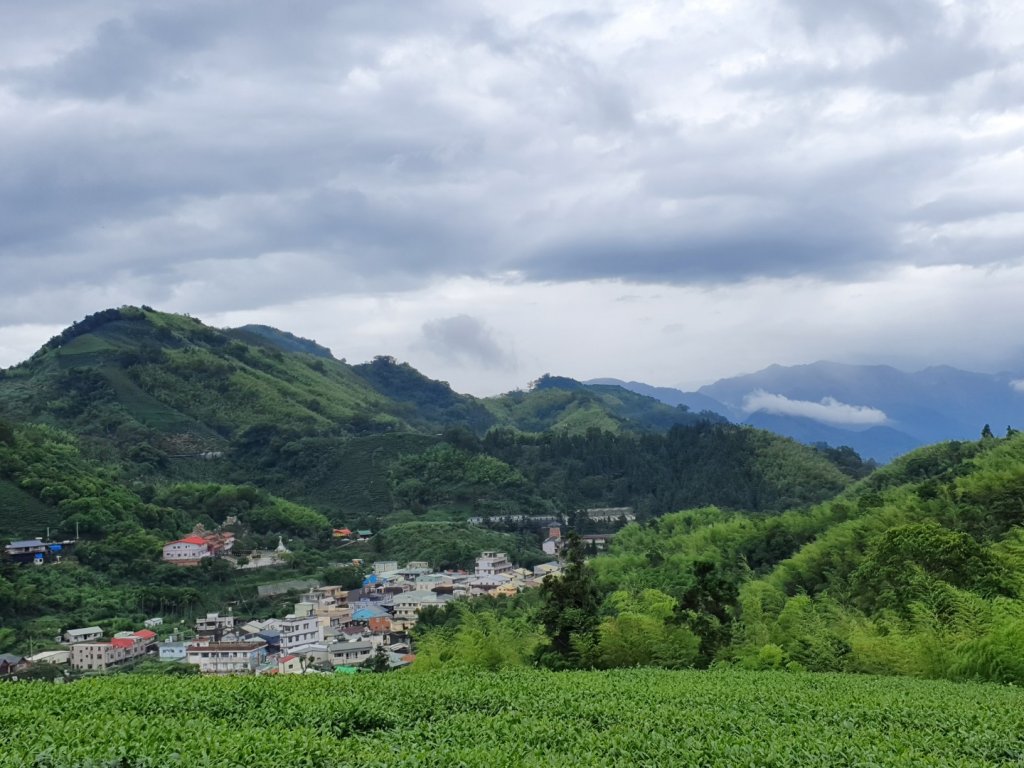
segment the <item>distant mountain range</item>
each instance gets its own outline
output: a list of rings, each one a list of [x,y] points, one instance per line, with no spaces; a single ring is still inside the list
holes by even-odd
[[[1024,375],[1008,373],[983,374],[941,365],[910,373],[887,366],[850,365],[823,361],[794,367],[774,365],[752,374],[722,379],[693,392],[607,378],[590,380],[589,384],[616,385],[694,411],[715,411],[735,422],[748,424],[808,443],[825,442],[833,446],[848,445],[865,457],[885,462],[920,445],[951,439],[976,439],[987,423],[996,434],[1004,433],[1008,426],[1024,427]]]

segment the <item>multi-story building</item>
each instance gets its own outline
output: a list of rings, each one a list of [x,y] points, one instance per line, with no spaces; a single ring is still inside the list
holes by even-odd
[[[501,575],[509,573],[514,570],[514,565],[508,558],[507,554],[503,552],[485,551],[476,560],[475,576],[480,577],[489,577]]]
[[[138,632],[119,632],[109,641],[80,642],[72,645],[70,660],[72,668],[91,671],[101,671],[133,660],[143,656],[154,642],[156,634],[149,630],[142,630]]]
[[[235,625],[235,618],[232,614],[224,615],[215,612],[213,613],[207,613],[205,617],[196,619],[195,628],[197,634],[207,636],[222,636],[227,633],[234,631]]]
[[[202,674],[254,674],[256,670],[265,660],[267,644],[261,641],[226,643],[213,643],[189,646],[187,653],[187,662],[198,666]]]
[[[281,620],[279,631],[280,635],[280,648],[283,653],[289,653],[294,649],[306,645],[323,642],[323,629],[317,616],[312,614],[299,616],[294,614],[290,614]]]
[[[188,564],[197,563],[204,558],[212,556],[212,552],[206,540],[198,536],[190,536],[182,539],[170,542],[163,547],[163,560],[169,562],[177,564]]]
[[[103,671],[126,662],[132,658],[130,645],[102,641],[96,642],[75,643],[71,648],[71,663],[72,667],[79,670],[94,671]]]

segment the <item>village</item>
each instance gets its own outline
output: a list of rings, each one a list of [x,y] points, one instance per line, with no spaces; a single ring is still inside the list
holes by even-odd
[[[253,674],[266,675],[354,673],[372,664],[377,669],[398,669],[415,661],[410,633],[425,607],[441,607],[459,598],[511,596],[540,586],[545,577],[559,575],[562,566],[557,559],[529,570],[516,566],[503,551],[484,551],[476,558],[474,571],[434,571],[427,562],[376,561],[358,589],[298,582],[278,585],[277,589],[304,588],[286,616],[250,621],[236,617],[231,609],[202,615],[189,627],[165,627],[163,617],[148,618],[140,630],[119,632],[106,639],[100,626],[67,629],[59,639],[64,648],[21,657],[10,654],[0,655],[0,678],[12,678],[38,664],[60,665],[79,674],[100,674],[125,668],[147,659],[195,666],[201,675]],[[222,549],[215,553],[209,536],[195,535],[165,545],[165,560],[190,566],[195,560],[225,554],[231,547],[222,537],[216,540]],[[562,542],[560,529],[552,527],[545,543],[552,554],[557,554]]]

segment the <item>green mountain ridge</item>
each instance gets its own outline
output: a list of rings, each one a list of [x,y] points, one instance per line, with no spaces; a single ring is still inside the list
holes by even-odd
[[[255,597],[255,584],[271,576],[233,571],[219,562],[186,571],[160,562],[160,543],[188,533],[195,526],[234,526],[241,555],[286,539],[295,556],[279,569],[288,577],[339,573],[337,563],[399,556],[467,567],[477,546],[506,549],[526,564],[542,559],[538,530],[526,521],[504,532],[466,527],[468,516],[571,514],[583,507],[634,506],[642,520],[692,505],[713,504],[766,516],[824,501],[870,468],[760,431],[724,423],[612,387],[589,387],[546,376],[531,390],[482,400],[461,394],[388,357],[352,367],[317,344],[272,328],[214,330],[194,318],[128,306],[93,314],[54,337],[26,362],[0,372],[0,537],[82,537],[65,562],[38,570],[0,564],[0,651],[24,646],[30,636],[51,636],[71,623],[99,623],[108,628],[126,628],[157,608],[179,616],[202,609],[217,610],[229,599],[254,614],[271,608]],[[368,544],[332,541],[330,527],[371,528],[379,534]]]

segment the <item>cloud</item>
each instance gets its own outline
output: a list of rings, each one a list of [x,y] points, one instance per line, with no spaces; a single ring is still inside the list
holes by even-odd
[[[1010,382],[1010,386],[1015,392],[1024,393],[1024,379],[1018,379]]]
[[[727,340],[741,331],[732,316],[764,320],[781,310],[841,324],[817,298],[884,282],[894,329],[918,322],[899,313],[926,289],[905,276],[933,267],[951,267],[929,291],[957,304],[984,306],[1001,272],[1020,265],[1024,210],[1017,202],[1024,169],[1024,77],[1016,16],[1000,4],[949,0],[866,0],[848,4],[803,0],[760,0],[754,3],[639,3],[634,0],[482,0],[304,2],[290,5],[222,0],[54,1],[0,6],[0,326],[64,325],[104,306],[142,302],[204,317],[320,302],[358,305],[401,293],[420,305],[401,333],[385,339],[397,354],[421,337],[424,323],[465,313],[502,338],[516,338],[520,363],[532,365],[515,329],[472,302],[436,307],[426,296],[463,280],[500,288],[515,275],[516,309],[536,301],[566,322],[547,325],[534,342],[572,350],[582,331],[550,296],[564,292],[621,309],[625,332],[634,343],[652,329],[684,325],[673,341],[701,335]],[[804,360],[806,321],[794,320],[800,333],[779,329],[770,347],[777,360]],[[719,298],[756,296],[766,303],[721,312],[699,300],[707,291]],[[964,325],[982,344],[970,354],[1008,357],[1010,343]],[[707,311],[679,317],[654,296],[662,287]],[[864,323],[848,329],[847,345],[894,348]],[[722,375],[735,373],[747,356],[708,361]],[[620,296],[644,295],[644,302],[617,302],[597,286],[611,284]],[[931,356],[946,340],[926,349],[906,342],[904,356]],[[954,286],[956,268],[990,276]],[[559,366],[544,361],[517,383]],[[653,375],[665,357],[652,342]]]
[[[745,396],[742,408],[747,413],[762,411],[773,414],[810,418],[816,421],[845,426],[874,426],[884,424],[887,418],[885,412],[868,406],[854,405],[843,403],[831,397],[825,397],[819,402],[791,399],[779,394],[772,394],[760,389]]]
[[[424,323],[422,327],[422,342],[430,351],[438,357],[461,366],[478,366],[490,369],[510,369],[515,367],[514,356],[501,347],[497,342],[492,332],[483,321],[470,315],[463,314],[451,317],[435,319]]]

